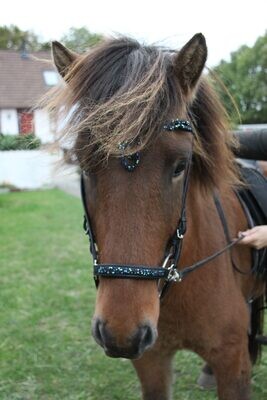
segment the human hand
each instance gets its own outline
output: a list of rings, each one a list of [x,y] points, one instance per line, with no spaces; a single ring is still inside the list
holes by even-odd
[[[267,247],[267,225],[260,225],[248,230],[239,233],[239,235],[243,235],[244,237],[239,243],[243,245],[247,245],[257,248],[255,249],[260,249],[266,247]]]

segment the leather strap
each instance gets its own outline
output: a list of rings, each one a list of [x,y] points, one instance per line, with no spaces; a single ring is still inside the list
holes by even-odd
[[[85,181],[86,175],[84,171],[82,171],[81,176],[80,184],[81,190],[81,196],[83,205],[84,213],[84,218],[83,227],[86,235],[88,235],[89,239],[89,250],[92,255],[95,264],[97,262],[98,254],[95,241],[91,223],[89,214],[86,202],[86,194]]]
[[[225,252],[229,250],[243,239],[244,235],[232,240],[232,241],[224,247],[218,251],[207,257],[206,258],[195,263],[190,266],[183,268],[180,272],[179,270],[180,280],[181,280],[185,277],[190,273],[198,269],[216,258]]]
[[[154,280],[163,279],[167,279],[169,273],[168,269],[157,267],[149,267],[138,265],[128,265],[102,264],[94,265],[94,275],[97,277],[101,276],[111,278],[129,278],[149,280],[154,279]]]

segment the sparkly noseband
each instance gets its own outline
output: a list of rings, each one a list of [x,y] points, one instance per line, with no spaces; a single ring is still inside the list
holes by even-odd
[[[125,278],[130,277],[128,278],[143,279],[158,279],[165,278],[167,274],[167,270],[163,268],[155,267],[148,267],[137,265],[138,266],[133,265],[129,266],[120,265],[106,264],[99,265],[94,265],[94,276],[102,276],[120,278]]]

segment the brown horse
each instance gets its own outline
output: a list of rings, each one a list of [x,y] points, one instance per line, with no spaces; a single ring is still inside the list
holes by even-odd
[[[85,174],[86,202],[98,251],[99,262],[154,267],[162,264],[165,250],[176,229],[182,206],[182,197],[188,159],[193,147],[189,186],[186,197],[187,229],[179,262],[179,270],[206,257],[224,247],[226,243],[223,227],[214,203],[214,192],[219,196],[228,224],[229,233],[232,238],[247,227],[246,219],[233,189],[240,183],[230,148],[232,143],[224,111],[206,78],[201,75],[208,55],[203,34],[197,34],[178,52],[154,46],[143,46],[132,39],[122,38],[107,40],[83,55],[77,55],[57,42],[53,43],[54,62],[66,83],[52,99],[50,109],[71,110],[65,131],[76,136],[74,152]],[[181,282],[173,283],[162,300],[159,300],[157,281],[146,279],[115,279],[105,276],[99,276],[95,313],[93,321],[93,336],[109,356],[131,358],[142,385],[143,398],[147,400],[166,400],[171,398],[172,360],[177,349],[189,349],[199,354],[213,370],[216,380],[219,400],[247,400],[251,398],[250,387],[251,358],[255,360],[255,336],[249,342],[250,316],[248,301],[263,297],[264,283],[250,274],[251,263],[250,250],[235,246],[231,256],[239,270],[234,269],[229,252],[225,252],[201,268],[191,273]],[[176,119],[189,121],[194,131],[194,136],[185,129],[166,129],[166,124]],[[253,331],[260,331],[260,323],[254,321]],[[256,299],[250,308],[255,312]]]

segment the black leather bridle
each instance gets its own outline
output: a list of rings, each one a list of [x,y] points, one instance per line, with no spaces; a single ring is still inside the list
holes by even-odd
[[[208,257],[190,266],[178,270],[178,265],[182,248],[183,238],[186,232],[186,203],[192,159],[193,149],[192,147],[186,163],[184,174],[181,207],[180,217],[175,232],[169,240],[167,246],[164,259],[161,267],[157,266],[153,266],[118,264],[98,264],[98,252],[90,218],[86,196],[85,179],[85,172],[83,171],[81,175],[81,194],[84,210],[84,229],[89,238],[89,248],[93,258],[94,267],[94,279],[97,288],[99,283],[99,277],[129,279],[157,280],[159,283],[159,296],[161,300],[172,282],[181,282],[185,276],[212,260],[233,246],[243,238],[241,237],[232,241],[225,247]],[[174,120],[164,125],[164,130],[169,131],[186,131],[193,135],[193,129],[189,121],[179,120]],[[133,156],[121,157],[122,165],[131,173],[140,162],[140,155],[136,153]]]

